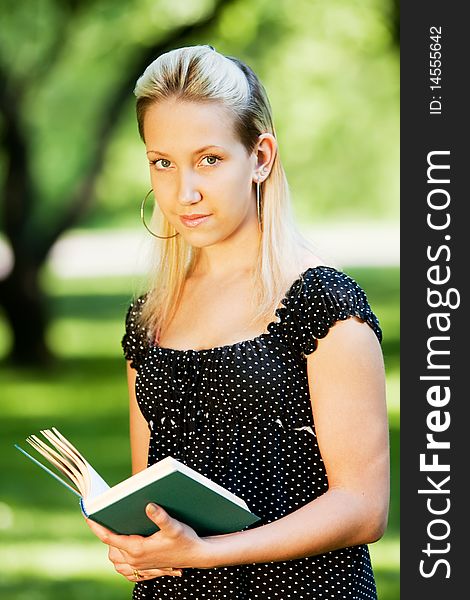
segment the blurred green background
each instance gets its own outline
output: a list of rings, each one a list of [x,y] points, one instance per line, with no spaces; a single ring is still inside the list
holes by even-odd
[[[120,273],[107,249],[97,250],[96,258],[113,265],[108,276],[86,269],[87,248],[75,247],[74,254],[61,270],[50,258],[57,241],[85,233],[81,243],[131,231],[139,227],[138,212],[141,199],[149,187],[147,164],[135,124],[133,85],[146,64],[161,52],[178,46],[210,43],[221,52],[244,59],[260,76],[271,100],[282,158],[293,194],[295,212],[307,234],[324,225],[328,232],[347,225],[351,234],[339,256],[341,266],[363,286],[383,328],[392,457],[392,499],[388,533],[370,548],[381,600],[399,599],[399,261],[381,260],[384,248],[353,232],[397,226],[399,215],[399,89],[398,0],[298,0],[221,1],[97,0],[34,0],[30,3],[6,0],[0,5],[0,363],[0,540],[0,596],[13,600],[45,600],[63,598],[129,599],[132,585],[113,572],[103,545],[92,536],[81,518],[76,498],[40,472],[11,447],[30,433],[54,425],[70,437],[111,485],[130,475],[125,368],[120,347],[124,317],[130,298],[141,283],[140,270]],[[354,260],[362,243],[366,259]],[[116,238],[125,251],[129,238]]]

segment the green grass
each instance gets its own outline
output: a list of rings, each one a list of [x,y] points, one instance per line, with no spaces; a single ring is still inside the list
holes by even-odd
[[[22,442],[26,434],[53,425],[67,433],[109,483],[113,484],[128,476],[130,470],[125,369],[120,347],[124,316],[133,287],[129,280],[54,280],[49,277],[46,282],[50,291],[53,314],[57,316],[49,332],[49,341],[59,357],[56,366],[50,371],[35,370],[19,371],[1,364],[0,395],[1,409],[0,435],[2,450],[0,454],[1,487],[0,498],[0,597],[16,600],[130,599],[132,585],[114,572],[106,557],[106,548],[92,535],[81,517],[77,499],[74,495],[58,488],[57,484],[18,454],[12,443]],[[370,302],[381,323],[384,335],[383,349],[387,374],[387,387],[390,427],[392,476],[391,510],[388,529],[383,539],[369,546],[381,600],[397,600],[399,595],[399,269],[346,269],[366,290]],[[0,355],[6,351],[8,340],[7,335],[0,347]],[[0,334],[8,332],[0,319]]]

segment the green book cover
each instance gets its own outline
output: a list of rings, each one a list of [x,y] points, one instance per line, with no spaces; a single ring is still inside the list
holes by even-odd
[[[160,505],[173,517],[189,525],[200,535],[220,534],[238,531],[260,520],[258,516],[251,512],[243,499],[172,457],[168,457],[112,487],[108,485],[79,452],[56,428],[40,431],[47,443],[33,434],[26,439],[65,479],[59,476],[15,444],[16,448],[55,479],[79,496],[82,512],[91,519],[117,533],[130,535],[135,534],[147,536],[157,531],[158,527],[146,516],[145,507],[150,501]]]
[[[101,524],[117,533],[130,534],[150,535],[159,529],[146,515],[145,506],[151,501],[161,506],[173,517],[189,525],[200,535],[221,534],[240,530],[260,519],[244,507],[184,473],[176,470],[158,479],[150,482],[102,508],[87,513],[86,503],[82,501],[82,509],[89,518]]]

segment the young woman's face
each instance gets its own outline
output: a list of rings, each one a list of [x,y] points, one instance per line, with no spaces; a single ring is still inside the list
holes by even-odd
[[[165,217],[190,244],[197,247],[209,246],[235,235],[247,227],[252,227],[255,232],[258,226],[253,183],[257,158],[255,153],[248,155],[246,149],[235,136],[231,117],[222,106],[214,103],[198,103],[169,100],[152,105],[148,108],[144,118],[144,132],[147,155],[150,165],[152,187],[158,204]],[[205,218],[188,221],[183,216],[209,215]]]

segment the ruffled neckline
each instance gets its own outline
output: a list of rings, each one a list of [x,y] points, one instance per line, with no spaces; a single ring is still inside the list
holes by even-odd
[[[156,342],[151,345],[152,349],[162,353],[167,353],[171,355],[202,355],[210,353],[220,352],[240,349],[248,345],[260,343],[273,334],[283,321],[283,317],[287,311],[289,306],[289,302],[295,292],[299,291],[297,288],[301,287],[305,276],[311,271],[326,269],[337,272],[337,269],[331,266],[323,265],[319,265],[315,267],[310,267],[303,271],[292,283],[289,287],[280,303],[280,305],[275,311],[275,317],[266,327],[267,331],[260,334],[252,338],[239,341],[234,343],[207,348],[199,349],[178,349],[161,346]]]

